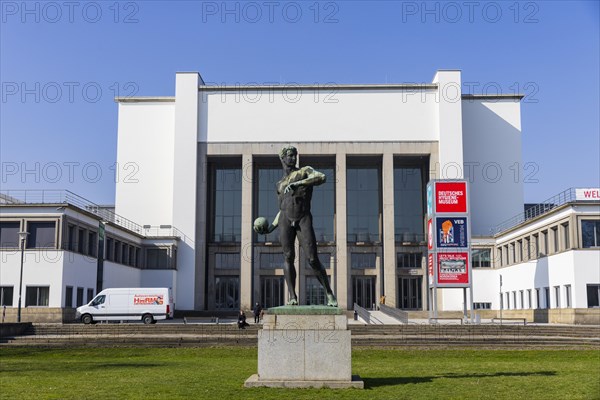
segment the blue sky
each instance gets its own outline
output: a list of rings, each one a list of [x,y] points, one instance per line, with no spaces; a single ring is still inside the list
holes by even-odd
[[[468,81],[473,93],[525,93],[522,105],[523,159],[519,179],[529,178],[524,184],[526,202],[541,201],[569,187],[596,187],[600,185],[599,2],[548,1],[520,2],[322,1],[272,1],[238,2],[165,1],[28,2],[3,0],[0,36],[0,80],[2,84],[0,104],[0,156],[2,164],[2,189],[68,189],[98,203],[113,203],[116,181],[128,172],[116,165],[117,107],[113,100],[114,95],[173,95],[176,71],[199,71],[206,82],[234,84],[263,83],[383,83],[430,82],[437,69],[462,69],[464,85]]]

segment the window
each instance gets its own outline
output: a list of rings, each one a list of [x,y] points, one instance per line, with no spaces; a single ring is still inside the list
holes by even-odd
[[[527,307],[528,309],[532,309],[532,291],[533,290],[529,289],[527,291]]]
[[[241,242],[241,217],[242,195],[242,168],[226,168],[218,167],[212,169],[211,184],[213,188],[212,207],[213,211],[212,230],[210,238],[214,242]],[[271,188],[271,195],[274,196],[274,184]]]
[[[569,222],[562,224],[563,237],[564,245],[564,249],[566,250],[570,249],[570,241]]]
[[[43,287],[41,286],[37,287],[31,286],[27,286],[26,291],[25,306],[49,306],[49,287]]]
[[[528,237],[524,239],[524,248],[523,259],[525,260],[529,260],[531,257],[530,238]]]
[[[335,176],[334,169],[329,166],[320,166],[317,164],[311,165],[317,170],[326,175],[326,183],[314,188],[311,203],[311,213],[313,217],[313,227],[317,242],[332,242],[335,240],[334,233],[335,196]]]
[[[13,304],[13,294],[14,288],[11,286],[4,286],[0,287],[0,306],[12,306]]]
[[[540,235],[536,234],[534,236],[533,234],[534,244],[533,252],[535,260],[536,259],[539,258],[540,254],[540,250],[539,246],[540,244],[539,240],[539,236]]]
[[[369,276],[353,276],[352,279],[352,286],[353,290],[352,294],[354,303],[356,303],[360,306],[367,309],[372,309],[375,305],[376,301],[375,296],[375,277]]]
[[[524,292],[525,291],[521,290],[519,292],[520,308],[523,309],[525,308],[524,297]]]
[[[235,276],[215,276],[215,305],[216,309],[221,309],[238,310],[240,306],[239,277]]]
[[[588,308],[596,308],[600,307],[600,284],[588,284],[587,287],[587,296]]]
[[[491,309],[491,302],[474,302],[473,305],[474,309],[477,310],[487,310]]]
[[[65,297],[65,307],[69,308],[73,307],[73,287],[71,286],[66,286]]]
[[[397,254],[397,268],[422,268],[422,262],[423,254],[420,252],[402,252]]]
[[[510,293],[508,292],[505,293],[506,299],[506,309],[510,309]]]
[[[535,289],[536,299],[536,307],[537,309],[541,309],[542,307],[540,300],[541,301],[540,289],[538,288]]]
[[[422,276],[416,277],[399,277],[399,308],[403,309],[418,310],[422,309]]]
[[[78,287],[77,289],[77,293],[76,306],[78,307],[83,305],[84,288]]]
[[[565,306],[566,308],[570,308],[571,306],[571,285],[565,285]]]
[[[514,291],[512,292],[513,304],[513,308],[516,309],[518,308],[517,301],[517,295],[516,291]]]
[[[491,249],[472,249],[472,266],[475,268],[481,268],[485,267],[487,268],[491,267]]]
[[[503,266],[504,265],[503,262],[502,248],[499,248],[497,249],[499,261],[500,266]]]
[[[323,266],[325,269],[329,269],[331,266],[331,254],[329,253],[318,253],[318,257],[320,262]],[[312,268],[309,263],[309,262],[308,258],[305,258],[306,262],[306,268]]]
[[[50,248],[55,247],[55,222],[28,222],[27,227],[29,234],[27,240],[27,248]]]
[[[114,241],[112,238],[108,237],[106,239],[106,259],[109,261],[114,261]]]
[[[5,248],[19,248],[19,240],[20,222],[16,221],[7,221],[3,222],[0,222],[0,247]]]
[[[585,248],[600,247],[600,220],[581,220],[582,234],[582,247]]]
[[[510,246],[510,262],[508,263],[516,263],[515,248],[515,243],[511,243]]]
[[[239,269],[241,264],[240,253],[215,253],[215,269]]]
[[[88,288],[87,291],[87,297],[86,304],[90,302],[93,299],[94,295],[94,289]]]
[[[78,229],[77,251],[78,253],[83,254],[84,254],[85,244],[85,230],[80,228],[81,229]]]
[[[67,250],[70,251],[75,251],[75,239],[76,241],[75,234],[75,226],[70,224],[69,223],[67,230]]]
[[[519,262],[523,261],[522,248],[522,240],[518,240],[517,243],[517,250],[516,248],[517,254],[517,260],[515,261]]]
[[[269,222],[273,221],[279,209],[278,198],[276,194],[276,185],[282,177],[282,172],[281,167],[264,167],[264,166],[257,169],[258,185],[258,196],[256,217],[265,217]],[[279,242],[279,234],[277,230],[267,235],[255,235],[257,242]]]
[[[560,251],[559,242],[559,240],[558,227],[553,227],[552,229],[551,227],[553,239],[553,252],[555,253]]]
[[[283,253],[260,253],[260,264],[259,268],[264,269],[272,269],[283,268],[284,264],[284,258]]]
[[[423,188],[422,169],[418,166],[400,166],[394,168],[394,206],[395,240],[398,242],[419,242],[424,240],[424,231],[423,222],[424,218],[423,199]]]
[[[164,248],[148,248],[146,255],[146,269],[170,269],[169,257],[169,253],[168,249]]]
[[[350,242],[374,242],[379,241],[380,187],[379,182],[379,168],[357,167],[351,167],[347,169],[347,240]]]
[[[356,269],[370,269],[376,267],[376,253],[351,253],[351,268]]]
[[[97,234],[94,232],[88,232],[87,251],[87,255],[94,257],[96,257],[97,253]]]
[[[541,252],[541,255],[548,255],[549,253],[548,235],[548,231],[546,230],[542,232],[541,231],[543,246],[543,252]]]
[[[325,290],[320,283],[316,277],[312,276],[306,276],[306,287],[305,285],[306,303],[308,305],[326,305],[326,294]],[[329,277],[328,275],[328,280],[330,280]]]
[[[561,307],[560,296],[560,288],[559,286],[555,286],[554,288],[555,304],[555,308],[559,308]]]
[[[280,276],[271,276],[269,277],[260,277],[261,293],[261,305],[265,308],[276,307],[284,304],[284,277]]]
[[[544,290],[544,296],[545,300],[544,307],[545,309],[549,309],[550,307],[550,289],[549,287],[545,287]]]

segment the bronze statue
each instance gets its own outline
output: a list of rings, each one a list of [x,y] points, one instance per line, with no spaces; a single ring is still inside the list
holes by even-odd
[[[325,175],[309,166],[298,168],[296,166],[298,152],[295,147],[289,146],[282,149],[279,154],[285,176],[276,184],[280,210],[271,225],[263,218],[257,218],[254,224],[254,230],[260,234],[269,234],[279,226],[280,230],[280,241],[283,247],[284,259],[284,273],[290,297],[287,305],[298,305],[298,299],[295,291],[296,271],[294,266],[295,252],[295,240],[297,235],[300,244],[308,256],[309,264],[315,272],[318,280],[326,291],[327,297],[327,305],[337,307],[337,301],[331,289],[325,269],[318,259],[316,240],[312,222],[312,215],[310,211],[313,187],[324,183],[326,179]]]

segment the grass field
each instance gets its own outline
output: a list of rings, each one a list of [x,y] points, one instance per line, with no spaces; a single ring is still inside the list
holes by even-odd
[[[353,373],[361,376],[365,383],[365,390],[295,389],[243,388],[243,381],[257,370],[257,349],[238,347],[216,348],[162,348],[142,349],[134,348],[48,349],[5,347],[0,349],[0,399],[122,399],[189,398],[224,400],[229,399],[371,399],[486,399],[600,399],[600,352],[593,350],[411,350],[353,349]]]

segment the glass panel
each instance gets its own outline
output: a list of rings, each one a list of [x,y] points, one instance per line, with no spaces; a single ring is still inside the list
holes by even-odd
[[[284,264],[284,260],[283,253],[260,253],[260,263],[259,268],[264,269],[272,269],[283,268]]]
[[[220,269],[240,269],[240,253],[215,253],[215,268]]]
[[[397,242],[419,242],[424,240],[424,231],[423,222],[424,218],[423,199],[423,184],[421,167],[394,167],[394,207],[395,235]]]
[[[582,247],[585,248],[596,247],[600,246],[600,220],[582,220],[581,224],[582,228]]]
[[[0,222],[0,247],[13,248],[19,248],[19,237],[18,233],[20,230],[20,222],[17,221],[13,222]]]
[[[331,254],[329,253],[318,253],[318,256],[319,260],[325,269],[329,269],[331,265]],[[307,258],[305,258],[305,262],[306,268],[310,269],[312,268],[309,263]]]
[[[365,269],[376,268],[376,253],[351,253],[351,268],[358,269]]]
[[[239,168],[218,168],[213,170],[213,177],[212,181],[214,186],[213,208],[214,208],[211,239],[215,242],[239,242],[241,239],[241,210],[242,170]]]
[[[27,238],[27,248],[50,248],[55,246],[55,222],[28,222],[27,225],[29,234]]]
[[[156,248],[158,249],[147,249],[146,269],[170,269],[169,256],[168,249]]]
[[[69,286],[66,287],[65,298],[65,307],[73,307],[73,287]]]
[[[592,284],[594,285],[587,285],[587,298],[588,308],[595,308],[600,307],[600,285]]]
[[[282,172],[281,168],[275,167],[262,167],[258,169],[258,200],[256,217],[265,217],[270,222],[272,222],[279,211],[279,204],[276,189],[276,184],[282,177]],[[279,231],[277,230],[267,235],[256,235],[257,242],[279,242]]]
[[[10,287],[6,286],[8,287],[0,287],[0,306],[12,306],[13,304],[13,295],[14,289],[11,285]]]
[[[306,276],[306,299],[307,305],[326,305],[326,294],[325,290],[315,276]],[[330,278],[328,275],[328,281]]]
[[[235,276],[215,276],[215,307],[218,309],[239,309],[240,304],[239,301],[239,277]]]
[[[420,310],[422,307],[422,277],[399,277],[399,305],[401,309]]]
[[[264,308],[276,307],[284,304],[284,277],[260,277],[261,287],[261,303]]]
[[[83,301],[84,289],[82,288],[77,288],[77,293],[76,306],[78,307],[83,305]]]
[[[348,168],[347,173],[347,225],[348,235],[347,240],[351,242],[362,241],[379,241],[379,221],[380,205],[379,182],[379,168]]]
[[[317,166],[312,167],[326,175],[326,182],[320,186],[314,187],[312,196],[311,207],[311,213],[313,217],[313,226],[317,242],[331,242],[335,240],[334,235],[334,220],[335,198],[335,177],[333,168],[321,168]]]
[[[375,277],[353,277],[353,298],[355,303],[362,307],[367,309],[371,309],[375,303]]]
[[[421,268],[422,264],[422,260],[423,254],[419,252],[403,252],[401,253],[397,253],[397,268]]]

